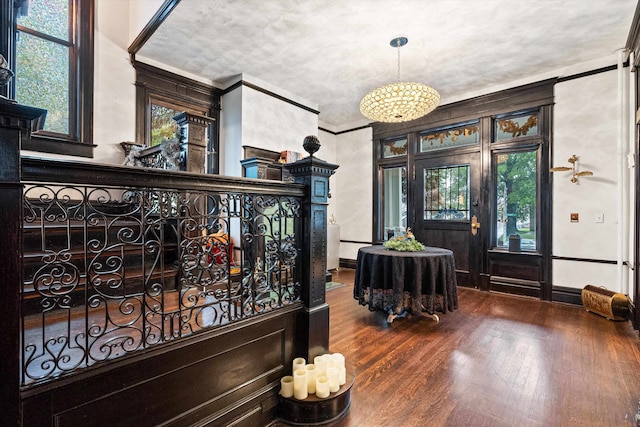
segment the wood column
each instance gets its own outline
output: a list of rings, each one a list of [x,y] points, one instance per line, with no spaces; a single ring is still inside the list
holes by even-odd
[[[0,417],[9,425],[20,425],[20,389],[22,368],[20,363],[21,347],[21,308],[22,262],[21,246],[22,242],[22,194],[20,158],[21,138],[23,133],[28,135],[35,119],[45,116],[47,111],[0,100],[0,225],[0,261],[0,323],[4,331],[0,335],[0,397]]]
[[[312,361],[315,356],[329,352],[329,306],[325,302],[327,234],[327,204],[329,189],[329,177],[334,174],[338,166],[316,158],[312,155],[297,162],[285,166],[294,178],[296,183],[305,184],[305,195],[302,208],[302,223],[297,231],[298,236],[303,238],[301,246],[301,269],[302,299],[305,307],[297,321],[296,340],[294,346],[296,355]]]
[[[205,163],[208,147],[208,141],[206,131],[209,126],[215,119],[208,117],[183,112],[173,117],[181,129],[181,150],[182,170],[204,174],[206,173]]]

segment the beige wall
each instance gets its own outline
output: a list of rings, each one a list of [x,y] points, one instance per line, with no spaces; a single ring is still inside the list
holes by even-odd
[[[554,165],[562,165],[571,154],[580,156],[580,168],[594,171],[595,177],[582,179],[578,184],[571,184],[566,176],[557,173],[553,178],[553,256],[616,260],[619,243],[617,236],[617,167],[619,156],[614,149],[619,118],[617,114],[617,71],[612,71],[558,83],[555,89],[553,151]],[[242,87],[222,97],[223,108],[221,120],[221,172],[230,175],[240,175],[241,145],[247,145],[279,151],[287,149],[302,152],[301,144],[306,135],[318,135],[322,145],[317,157],[341,165],[330,183],[332,197],[329,202],[329,216],[333,215],[341,227],[341,239],[368,243],[372,238],[372,157],[371,128],[337,134],[318,131],[318,115],[247,87]],[[135,74],[127,53],[128,45],[162,1],[158,0],[144,0],[153,7],[141,7],[139,0],[97,1],[94,112],[94,142],[97,146],[93,161],[119,164],[124,159],[118,143],[122,141],[133,141],[135,133]],[[553,285],[580,288],[589,282],[616,290],[622,289],[622,283],[616,283],[616,265],[555,260],[553,264]],[[553,76],[569,75],[616,63],[614,56],[587,64],[581,64],[524,81],[514,82],[513,86]],[[343,243],[340,247],[340,258],[354,259],[361,244]],[[313,105],[273,87],[265,88],[315,109]],[[567,216],[572,212],[580,213],[580,223],[570,223]],[[604,213],[604,223],[595,223],[596,213]],[[268,86],[268,82],[256,82],[259,87]]]

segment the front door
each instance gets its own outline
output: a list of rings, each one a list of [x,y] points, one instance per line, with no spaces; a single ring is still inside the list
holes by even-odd
[[[417,239],[428,246],[448,248],[454,252],[458,285],[468,287],[481,287],[479,279],[482,253],[481,237],[488,225],[481,221],[481,211],[482,199],[480,195],[480,182],[481,178],[479,152],[465,154],[433,156],[434,152],[428,159],[415,160],[415,186],[413,190],[415,208],[413,230]]]

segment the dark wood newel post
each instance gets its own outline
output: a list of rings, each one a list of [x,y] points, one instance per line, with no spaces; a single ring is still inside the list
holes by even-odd
[[[181,154],[183,162],[183,170],[190,172],[194,172],[204,174],[208,172],[205,169],[205,159],[207,155],[208,143],[206,136],[206,129],[215,119],[210,117],[191,114],[186,112],[182,112],[173,117],[173,118],[180,127],[182,136],[181,145]]]
[[[305,195],[302,205],[302,223],[299,229],[302,242],[300,257],[302,293],[302,299],[305,307],[297,321],[295,348],[295,355],[311,360],[316,356],[325,353],[329,350],[329,306],[325,303],[327,231],[327,204],[329,189],[329,177],[335,173],[338,165],[328,163],[313,156],[313,153],[319,149],[320,145],[316,137],[308,136],[302,146],[312,155],[297,162],[285,166],[294,178],[296,183],[305,184]]]
[[[0,100],[0,243],[0,324],[3,330],[0,337],[0,418],[8,425],[20,425],[20,392],[21,372],[20,355],[21,351],[20,338],[21,312],[22,256],[21,252],[22,234],[22,193],[20,161],[21,136],[29,137],[32,125],[41,121],[36,119],[46,116],[47,111]]]

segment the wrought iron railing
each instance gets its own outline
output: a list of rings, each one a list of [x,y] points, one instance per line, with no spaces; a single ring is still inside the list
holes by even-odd
[[[299,229],[303,191],[301,185],[266,182],[174,172],[56,162],[25,158],[23,162],[23,199],[22,386],[37,384],[92,366],[203,331],[265,313],[300,301],[299,256]]]

